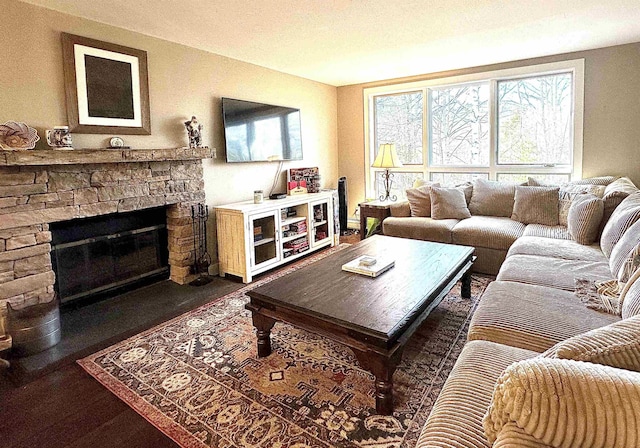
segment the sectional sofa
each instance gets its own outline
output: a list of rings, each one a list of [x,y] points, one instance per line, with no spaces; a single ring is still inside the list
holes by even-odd
[[[419,440],[418,447],[640,447],[640,363],[640,193],[628,179],[613,180],[601,178],[577,184],[529,190],[539,196],[552,191],[558,195],[558,224],[548,224],[517,221],[516,204],[523,186],[479,185],[480,190],[512,188],[515,192],[511,217],[476,215],[443,223],[433,217],[406,217],[410,204],[397,204],[392,217],[384,221],[383,229],[386,234],[477,246],[480,271],[498,275],[484,292],[470,325],[468,341],[435,404]],[[529,215],[524,221],[545,221],[547,211],[528,206]],[[575,186],[596,184],[603,188]],[[439,187],[423,186],[422,191]]]

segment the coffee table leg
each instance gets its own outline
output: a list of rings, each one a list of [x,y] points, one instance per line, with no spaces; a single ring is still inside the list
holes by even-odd
[[[274,319],[265,316],[253,311],[252,316],[253,323],[257,331],[257,349],[258,357],[265,357],[271,355],[271,349],[270,332],[275,323]]]
[[[376,396],[376,412],[381,415],[391,415],[393,412],[393,384],[392,377],[400,361],[402,354],[402,349],[397,350],[390,358],[373,352],[353,350],[362,367],[373,373],[375,377]]]
[[[461,294],[463,298],[470,299],[471,297],[471,269],[469,269],[463,276],[461,279]]]

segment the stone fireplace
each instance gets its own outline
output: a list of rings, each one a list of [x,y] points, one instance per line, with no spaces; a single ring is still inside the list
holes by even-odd
[[[52,267],[50,223],[158,207],[166,207],[166,223],[171,281],[183,284],[191,280],[190,266],[193,262],[193,238],[191,220],[191,205],[205,201],[202,159],[214,157],[214,151],[207,148],[181,149],[140,150],[6,151],[0,152],[0,337],[4,335],[4,323],[7,301],[16,307],[24,307],[51,301],[54,296],[55,275]]]

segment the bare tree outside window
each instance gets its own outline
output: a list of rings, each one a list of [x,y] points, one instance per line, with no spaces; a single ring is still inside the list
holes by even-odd
[[[571,72],[522,79],[498,81],[498,164],[571,164],[573,141],[572,129],[573,121],[572,101],[573,81]]]
[[[434,89],[430,91],[431,166],[462,166],[466,165],[483,166],[489,166],[489,83],[452,87]]]
[[[419,91],[399,94],[375,96],[375,140],[374,159],[380,145],[384,143],[395,143],[397,153],[403,165],[419,165],[423,163],[423,93]]]
[[[466,173],[468,172],[460,173],[432,172],[430,175],[430,180],[433,182],[438,182],[441,186],[446,187],[453,187],[462,184],[466,182],[471,182],[476,179],[484,179],[488,181],[489,177],[487,173]]]

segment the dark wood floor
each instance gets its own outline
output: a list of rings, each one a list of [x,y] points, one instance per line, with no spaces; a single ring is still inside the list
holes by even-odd
[[[76,363],[65,366],[43,377],[18,388],[12,387],[5,383],[0,389],[0,444],[3,448],[34,447],[156,447],[174,447],[178,446],[80,368]]]
[[[181,292],[179,285],[163,285],[169,296],[159,297],[157,291],[163,284],[156,285],[136,291],[93,305],[103,318],[106,307],[115,317],[133,306],[141,307],[149,317],[145,323],[135,322],[134,329],[127,320],[103,320],[98,328],[91,326],[92,337],[97,338],[96,332],[102,331],[104,337],[102,343],[93,344],[88,351],[84,349],[57,362],[50,373],[43,374],[23,385],[17,386],[6,377],[0,376],[0,448],[65,447],[124,447],[130,448],[143,447],[176,447],[177,445],[99,383],[76,364],[75,360],[137,333],[240,288],[243,284],[215,277],[213,284],[205,286],[206,298],[199,290],[187,289]],[[78,335],[67,335],[66,346],[79,348]],[[153,306],[135,303],[141,296],[154,296]],[[84,316],[89,312],[86,307],[80,311],[74,310],[72,316],[79,312]],[[123,331],[117,336],[112,336],[116,331]]]
[[[153,305],[142,308],[151,317],[144,323],[124,319],[103,321],[103,330],[106,334],[101,343],[93,343],[77,352],[77,356],[67,356],[55,365],[49,372],[19,387],[0,375],[0,448],[66,447],[81,448],[123,447],[130,448],[152,447],[157,448],[178,446],[84,371],[74,361],[196,307],[241,288],[241,283],[215,277],[213,284],[206,286],[206,293],[191,293],[188,298],[179,299],[181,294],[175,285],[162,288],[166,297],[157,298]],[[100,303],[96,305],[99,314],[121,315],[133,307],[140,310],[140,305],[132,303],[139,295],[149,295],[149,290],[132,292],[127,296],[120,296],[114,301],[115,305]],[[82,346],[77,335],[72,335],[66,343],[68,350]],[[84,318],[85,309],[73,313],[73,326],[78,327]],[[341,242],[356,243],[360,237],[356,235],[351,237],[341,237]],[[94,338],[97,330],[93,324],[90,329]],[[118,324],[121,328],[121,333],[114,337],[114,332],[118,332]],[[175,294],[167,299],[166,294]]]

